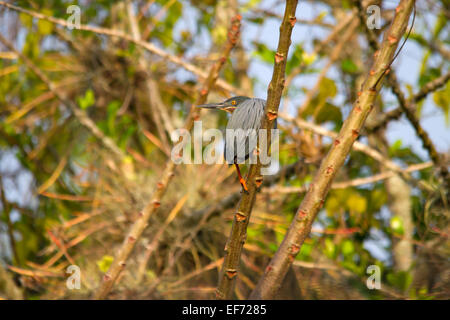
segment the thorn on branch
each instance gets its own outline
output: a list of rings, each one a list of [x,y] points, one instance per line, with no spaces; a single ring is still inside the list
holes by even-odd
[[[289,22],[292,27],[294,27],[295,24],[297,20],[295,16],[290,18],[289,17]]]
[[[277,52],[275,55],[275,61],[277,64],[283,61],[284,59],[284,58],[283,54]]]
[[[154,200],[153,203],[154,208],[159,208],[161,204],[160,201],[156,200]]]
[[[271,121],[272,121],[277,118],[278,114],[277,116],[277,112],[271,111],[270,110],[267,114],[267,118]]]
[[[305,220],[307,217],[307,213],[304,211],[300,210],[298,214],[298,219],[301,221]]]
[[[294,243],[294,244],[291,245],[290,249],[289,249],[292,255],[297,255],[300,250],[300,246]]]
[[[260,187],[263,181],[263,177],[261,176],[259,176],[255,178],[255,183],[258,189]]]
[[[236,278],[237,272],[236,270],[227,270],[226,273],[227,277],[230,279],[234,278],[235,276]]]
[[[241,222],[246,220],[246,218],[245,214],[244,214],[241,212],[237,212],[235,215],[236,221]]]

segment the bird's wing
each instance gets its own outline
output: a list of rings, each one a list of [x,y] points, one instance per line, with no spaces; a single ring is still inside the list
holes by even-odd
[[[228,163],[232,163],[236,160],[237,163],[244,163],[256,146],[258,133],[261,123],[261,118],[264,112],[265,105],[265,101],[261,99],[248,99],[241,103],[232,114],[227,126],[225,149],[225,158]]]

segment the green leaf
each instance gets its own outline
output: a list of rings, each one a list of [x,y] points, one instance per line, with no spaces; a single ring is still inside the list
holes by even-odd
[[[38,32],[43,35],[47,35],[51,33],[53,29],[53,25],[52,23],[45,20],[39,19],[37,24],[38,28]],[[53,14],[52,10],[47,9],[43,9],[42,12],[44,14],[48,16],[52,16]]]
[[[275,51],[269,49],[265,44],[261,43],[257,43],[256,46],[256,50],[254,53],[255,56],[259,58],[264,62],[271,64],[274,62]]]
[[[32,33],[28,33],[26,37],[26,41],[24,45],[23,51],[25,55],[32,59],[38,57],[40,51],[39,42],[39,37]]]
[[[386,278],[387,278],[388,283],[402,291],[406,291],[411,284],[412,282],[412,277],[410,273],[406,271],[398,271],[400,272],[392,273],[388,274]]]
[[[402,235],[404,232],[403,222],[401,218],[397,216],[395,216],[391,218],[390,222],[390,226],[393,231],[397,234],[398,234]]]
[[[420,75],[419,80],[419,86],[422,87],[428,83],[429,82],[437,78],[441,75],[441,70],[438,68],[427,68],[429,69],[425,69],[423,73]]]
[[[319,88],[319,99],[324,100],[327,98],[331,97],[335,97],[337,93],[337,88],[335,83],[334,80],[327,78],[323,78]]]
[[[355,250],[354,245],[352,241],[348,239],[345,239],[342,244],[342,248],[341,249],[344,256],[349,256],[353,254]]]
[[[101,272],[106,273],[110,267],[113,261],[114,261],[114,257],[109,255],[104,255],[101,260],[99,260],[96,262]]]
[[[109,135],[114,136],[116,131],[116,128],[115,123],[117,111],[119,110],[120,106],[120,102],[119,102],[115,100],[111,102],[110,102],[107,107],[107,126]]]
[[[286,68],[286,74],[290,74],[292,70],[293,69],[297,67],[302,64],[303,59],[303,55],[304,51],[302,45],[303,44],[297,44],[294,49],[291,58],[287,61]]]
[[[390,154],[393,154],[401,148],[402,144],[402,140],[400,139],[396,140],[390,147],[389,150]]]
[[[85,93],[84,97],[81,97],[77,99],[78,104],[80,107],[80,108],[84,110],[88,108],[93,105],[94,105],[95,101],[95,98],[94,93],[92,89],[88,89]]]
[[[347,73],[355,73],[358,71],[358,67],[357,66],[353,61],[349,59],[346,59],[342,61],[341,66],[342,70]]]
[[[305,260],[310,257],[310,255],[313,249],[313,245],[309,243],[306,242],[305,241],[301,247],[301,250],[299,254],[297,255],[296,259],[299,260]]]
[[[19,16],[19,18],[23,25],[28,28],[31,28],[33,23],[33,18],[29,15],[24,13],[20,13]]]
[[[330,258],[334,258],[335,256],[336,251],[336,247],[332,240],[330,238],[326,238],[325,241],[325,255]]]
[[[449,125],[449,118],[450,98],[450,82],[448,82],[443,90],[437,91],[433,94],[433,100],[438,107],[441,108],[444,114],[445,118],[446,125]]]
[[[340,108],[339,108],[334,105],[330,103],[325,103],[325,105],[323,106],[315,117],[316,123],[319,124],[329,121],[331,121],[335,123],[341,123],[342,121],[342,114]]]
[[[366,211],[367,207],[367,202],[366,198],[362,197],[362,196],[355,192],[351,194],[347,200],[347,206],[349,210],[357,213],[363,213]]]

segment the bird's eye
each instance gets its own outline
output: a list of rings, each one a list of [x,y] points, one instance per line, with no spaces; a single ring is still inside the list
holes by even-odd
[[[236,105],[236,101],[234,100],[232,100],[231,103],[232,105]]]

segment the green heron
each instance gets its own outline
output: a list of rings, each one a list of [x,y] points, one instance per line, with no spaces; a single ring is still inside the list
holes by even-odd
[[[261,122],[264,112],[266,101],[262,99],[245,97],[246,96],[237,96],[228,99],[223,102],[200,105],[197,107],[211,109],[219,109],[231,113],[226,129],[226,138],[224,150],[224,154],[226,162],[235,165],[240,183],[245,191],[249,191],[241,174],[239,167],[239,163],[244,163],[249,157],[256,147],[256,137],[261,126]],[[230,129],[232,134],[228,134]],[[275,126],[276,129],[276,121]]]

